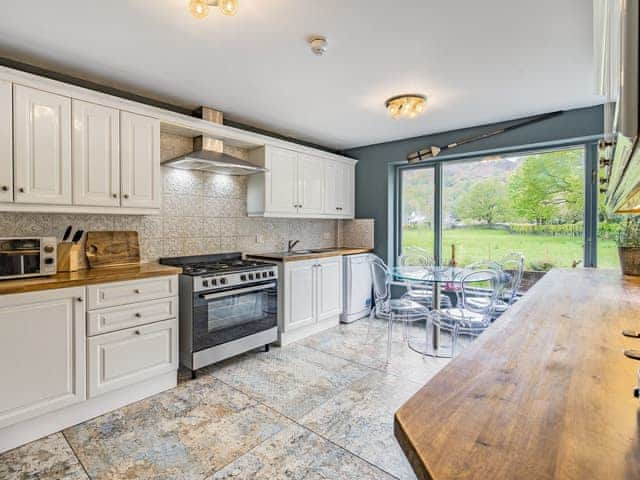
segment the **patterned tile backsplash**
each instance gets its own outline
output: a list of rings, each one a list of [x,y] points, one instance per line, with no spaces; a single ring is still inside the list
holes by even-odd
[[[0,213],[0,236],[35,235],[54,235],[60,238],[68,225],[86,230],[134,230],[139,231],[142,261],[154,261],[163,256],[175,256],[237,251],[251,253],[280,251],[285,250],[289,239],[300,239],[299,248],[322,248],[345,245],[339,238],[339,220],[325,220],[279,219],[248,217],[246,211],[246,199],[247,177],[236,177],[162,167],[163,193],[161,215],[151,216]],[[163,158],[172,158],[185,152],[191,151],[192,143],[190,138],[162,133],[161,148]],[[231,147],[225,147],[225,151],[234,155],[246,158],[246,151]]]
[[[374,219],[355,219],[341,221],[338,226],[339,246],[351,247],[374,248]]]

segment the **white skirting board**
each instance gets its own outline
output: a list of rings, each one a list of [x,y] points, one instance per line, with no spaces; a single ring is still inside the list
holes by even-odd
[[[4,452],[93,418],[135,402],[177,386],[177,371],[172,371],[123,389],[104,394],[50,413],[0,429],[0,453]]]

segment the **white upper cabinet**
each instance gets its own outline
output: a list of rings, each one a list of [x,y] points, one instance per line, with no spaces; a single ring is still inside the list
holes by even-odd
[[[296,152],[284,149],[274,148],[270,148],[267,152],[266,164],[269,171],[265,173],[266,187],[266,210],[273,213],[293,214],[297,215],[298,195],[298,188],[297,184],[298,172],[298,155]]]
[[[299,213],[304,214],[321,214],[323,211],[323,205],[324,199],[323,188],[324,180],[323,176],[324,168],[324,159],[306,154],[298,154],[298,203]]]
[[[354,166],[352,160],[336,161],[317,155],[267,145],[250,152],[250,161],[269,170],[264,174],[250,176],[247,193],[247,206],[249,216],[324,218],[342,218],[353,217]],[[351,202],[346,201],[351,197]]]
[[[355,164],[347,164],[341,163],[341,169],[342,173],[341,176],[342,182],[340,190],[341,190],[341,198],[340,213],[346,218],[354,218],[355,214]]]
[[[121,203],[122,207],[145,208],[160,208],[161,198],[160,143],[160,123],[157,119],[122,111],[120,115],[121,133]]]
[[[119,110],[77,100],[72,100],[72,126],[73,204],[80,205],[118,207],[120,203],[120,191]]]
[[[0,81],[0,202],[9,202],[13,201],[13,150],[12,127],[12,84],[6,81]]]
[[[341,218],[353,218],[355,211],[354,199],[355,165],[343,162],[335,161],[327,161],[325,165],[324,182],[325,180],[325,196],[323,213],[327,215],[337,216]]]
[[[71,184],[71,102],[70,98],[14,84],[13,94],[14,148],[14,179],[15,201],[19,203],[30,203],[68,205],[72,203]]]

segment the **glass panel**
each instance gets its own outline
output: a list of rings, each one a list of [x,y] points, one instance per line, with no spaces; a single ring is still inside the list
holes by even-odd
[[[623,226],[626,216],[616,214],[609,212],[605,204],[605,194],[601,194],[599,198],[599,219],[597,247],[598,268],[609,268],[620,269],[620,265],[616,241],[617,232]]]
[[[195,351],[235,340],[277,326],[277,288],[270,288],[262,291],[239,294],[231,294],[225,297],[208,300],[202,298],[196,293],[195,302],[193,341]]]
[[[401,215],[402,225],[400,254],[406,254],[412,252],[416,253],[416,247],[425,250],[429,256],[434,256],[434,204],[435,176],[433,167],[419,169],[401,170],[401,183],[402,187],[401,198]]]
[[[554,267],[571,267],[581,265],[584,257],[584,148],[579,148],[525,155],[497,156],[467,162],[443,163],[443,261],[450,262],[454,248],[458,265],[466,265],[482,260],[497,260],[511,251],[524,253],[527,270],[544,271]]]

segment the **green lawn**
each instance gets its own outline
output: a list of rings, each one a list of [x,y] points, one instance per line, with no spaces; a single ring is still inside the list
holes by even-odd
[[[462,229],[444,230],[443,235],[443,253],[446,261],[450,259],[451,244],[456,244],[456,256],[460,264],[465,265],[482,259],[497,260],[507,253],[515,251],[521,252],[525,255],[527,268],[531,269],[531,263],[541,263],[546,262],[558,267],[571,267],[573,260],[583,260],[583,242],[580,238],[556,236],[512,234],[506,231],[500,230],[466,228]],[[403,229],[403,247],[416,246],[424,248],[431,251],[433,247],[433,234],[430,229],[407,227]],[[598,266],[604,268],[619,268],[617,250],[614,240],[598,240]]]

